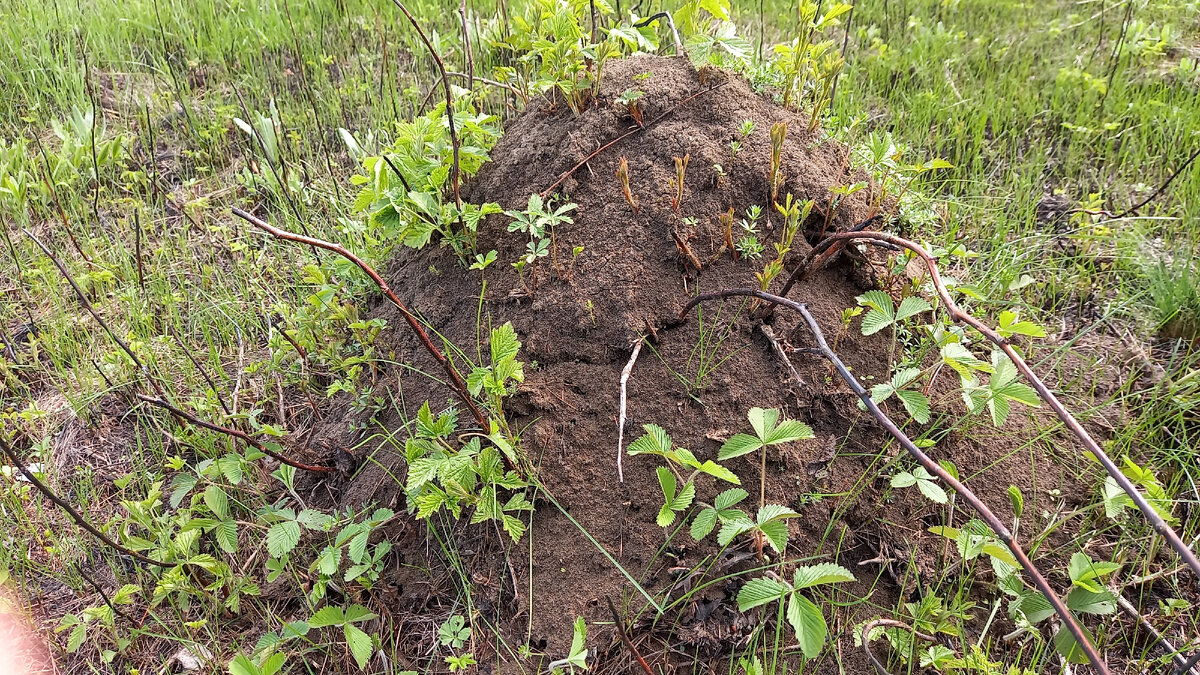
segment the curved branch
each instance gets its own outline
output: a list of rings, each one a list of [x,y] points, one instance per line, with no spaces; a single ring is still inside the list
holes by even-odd
[[[356,265],[374,281],[381,291],[400,311],[405,320],[428,352],[439,362],[449,377],[460,399],[468,408],[484,432],[490,434],[491,426],[487,419],[470,394],[464,381],[458,371],[442,351],[434,345],[416,317],[384,280],[372,267],[342,246],[316,238],[300,235],[276,228],[263,220],[235,206],[231,211],[239,217],[277,238],[317,247],[339,254]]]
[[[141,394],[136,394],[137,399],[168,411],[172,415],[195,425],[239,439],[244,443],[284,464],[303,470],[325,473],[335,471],[330,467],[316,466],[298,462],[268,448],[256,439],[242,431],[232,428],[228,428],[207,422],[185,411],[174,406],[162,399],[152,397]]]
[[[962,309],[954,302],[939,273],[936,259],[918,244],[885,232],[865,231],[835,233],[818,243],[793,272],[782,292],[786,294],[794,282],[804,276],[823,252],[832,248],[835,243],[856,240],[900,246],[913,252],[926,264],[936,291],[950,317],[975,329],[1003,351],[1065,426],[1098,461],[1136,505],[1157,533],[1163,536],[1193,573],[1200,579],[1200,559],[1158,513],[1099,445],[1034,372],[1009,341],[987,325]]]
[[[1109,675],[1109,669],[1067,607],[1034,565],[1003,522],[973,492],[915,445],[877,405],[863,386],[828,345],[819,325],[804,304],[755,289],[731,289],[701,295],[691,300],[679,314],[682,319],[691,308],[702,302],[736,296],[753,297],[789,308],[799,313],[817,342],[819,353],[832,364],[838,373],[871,414],[898,443],[928,471],[937,476],[960,495],[981,517],[1005,544],[1037,588],[1046,598],[1059,616],[1066,629],[1074,636],[1080,648],[1101,675]]]
[[[22,462],[14,449],[4,439],[0,437],[0,448],[12,463],[25,478],[48,499],[68,514],[77,525],[94,536],[107,546],[140,562],[151,565],[162,567],[174,567],[176,563],[171,563],[155,560],[119,544],[92,525],[73,507],[37,478]]]

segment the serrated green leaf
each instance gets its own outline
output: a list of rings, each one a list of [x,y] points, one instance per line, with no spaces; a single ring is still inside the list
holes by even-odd
[[[735,484],[740,484],[740,479],[730,470],[710,460],[707,460],[695,468],[701,472],[719,479]]]
[[[694,540],[699,541],[703,539],[709,535],[715,527],[717,520],[717,511],[711,508],[706,508],[697,513],[691,525],[690,534]]]
[[[648,454],[664,455],[671,450],[672,444],[670,437],[663,428],[653,424],[642,425],[646,433],[630,444],[627,450],[629,455]]]
[[[572,642],[567,659],[568,663],[583,670],[587,670],[586,661],[588,651],[585,647],[586,641],[586,624],[584,619],[581,615],[575,621],[573,628],[573,633]]]
[[[761,507],[757,513],[756,520],[760,525],[773,520],[796,517],[799,515],[790,508],[776,504],[766,504]]]
[[[891,478],[890,485],[895,488],[904,488],[914,486],[917,482],[917,478],[912,473],[906,472],[901,472],[896,474]]]
[[[789,601],[788,618],[795,632],[796,637],[805,656],[811,659],[818,656],[825,643],[827,632],[827,625],[819,608],[805,597],[798,593],[793,593]]]
[[[330,605],[327,605],[316,612],[308,621],[311,628],[319,628],[336,625],[340,625],[345,623],[345,614],[342,608]]]
[[[352,655],[360,669],[365,669],[368,662],[373,653],[373,640],[369,635],[357,627],[348,624],[344,626],[344,634]]]
[[[783,595],[792,589],[786,584],[769,578],[762,577],[748,581],[740,590],[737,597],[738,607],[741,612],[782,599]]]
[[[918,480],[917,485],[922,494],[931,501],[937,504],[946,504],[948,501],[948,497],[945,491],[938,484],[931,480]]]
[[[870,308],[885,315],[885,318],[890,322],[894,317],[894,304],[891,296],[884,292],[879,290],[871,290],[855,298],[859,304]]]
[[[861,327],[861,333],[865,336],[869,336],[879,332],[893,324],[893,319],[889,316],[873,308],[864,315]]]
[[[209,510],[219,519],[224,519],[228,518],[228,497],[224,490],[219,486],[211,483],[206,489],[204,493],[204,501]]]
[[[814,437],[813,430],[807,425],[795,420],[785,420],[773,429],[769,430],[765,440],[766,445],[777,445],[803,439],[809,439]]]
[[[229,675],[261,675],[260,670],[248,657],[243,654],[238,654],[228,665]]]
[[[910,296],[903,299],[895,313],[895,321],[898,322],[923,312],[932,310],[932,306],[922,298],[914,296]]]
[[[854,575],[847,569],[839,565],[831,563],[821,563],[815,565],[798,567],[794,573],[793,586],[796,590],[832,583],[856,581]]]
[[[788,528],[785,520],[771,520],[758,526],[768,543],[777,553],[782,554],[786,548],[788,540]]]
[[[721,448],[718,455],[718,460],[723,461],[750,453],[763,447],[763,443],[756,437],[743,433],[735,434],[735,435],[726,441]]]
[[[714,501],[714,506],[718,511],[722,511],[739,503],[745,499],[748,495],[746,491],[740,488],[733,488],[723,492],[716,497]]]
[[[913,390],[900,390],[896,392],[897,397],[901,400],[905,409],[913,418],[917,422],[921,424],[926,424],[929,422],[931,410],[929,401],[921,392]]]
[[[271,525],[267,533],[267,545],[270,555],[274,558],[279,558],[290,552],[299,543],[301,532],[300,525],[294,521],[288,520]]]
[[[235,522],[231,520],[222,520],[217,523],[213,530],[214,537],[222,550],[229,554],[236,554],[238,546],[237,530],[237,526]]]
[[[755,433],[759,439],[765,441],[769,433],[776,426],[780,412],[778,409],[766,409],[759,407],[752,407],[748,413],[748,419]]]
[[[1115,613],[1116,609],[1115,598],[1111,592],[1106,589],[1095,592],[1079,587],[1070,589],[1064,601],[1071,610],[1082,613],[1103,615]]]

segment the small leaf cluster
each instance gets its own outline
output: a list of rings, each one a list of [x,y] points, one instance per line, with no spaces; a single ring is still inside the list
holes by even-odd
[[[659,512],[656,522],[662,527],[668,527],[675,521],[677,514],[689,509],[695,496],[695,477],[703,473],[738,485],[741,481],[731,471],[711,460],[700,461],[689,449],[675,446],[666,431],[657,425],[648,424],[643,426],[645,433],[628,446],[628,454],[657,456],[668,461],[668,466],[657,468],[657,474],[664,497],[664,503]],[[683,481],[683,487],[679,488],[675,473],[676,469],[692,469],[691,473]]]

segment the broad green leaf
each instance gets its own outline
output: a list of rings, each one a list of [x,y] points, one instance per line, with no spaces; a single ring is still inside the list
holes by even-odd
[[[914,296],[910,296],[903,299],[896,311],[894,320],[898,322],[923,312],[932,310],[932,306],[922,298]]]
[[[752,452],[758,450],[763,447],[763,443],[757,438],[747,434],[740,433],[735,435],[725,442],[719,452],[718,459],[722,461],[741,456]]]
[[[739,611],[744,612],[750,609],[781,599],[785,593],[791,590],[787,584],[771,579],[763,577],[750,580],[740,590],[737,597]]]
[[[316,612],[308,621],[311,628],[319,628],[336,625],[340,625],[345,623],[345,614],[342,608],[330,605],[327,605]]]
[[[357,627],[348,624],[344,626],[344,633],[347,643],[354,658],[360,669],[365,669],[368,662],[373,653],[373,640],[369,635]]]
[[[847,569],[839,565],[831,563],[821,563],[815,565],[798,567],[794,573],[793,587],[797,590],[831,583],[855,581],[854,575]]]
[[[288,520],[271,525],[267,533],[267,545],[270,555],[274,558],[279,558],[290,552],[299,543],[301,531],[300,525],[294,521]]]
[[[747,497],[748,493],[744,490],[740,488],[733,488],[723,492],[716,497],[714,501],[714,507],[718,510],[724,510],[739,503]]]
[[[748,413],[748,418],[751,425],[759,439],[765,441],[767,438],[770,430],[774,429],[780,413],[779,409],[766,409],[758,407],[752,407]]]
[[[507,358],[513,358],[518,354],[521,344],[511,322],[507,322],[500,327],[492,330],[490,340],[492,363],[498,363]]]
[[[715,527],[717,520],[717,513],[714,509],[706,508],[697,513],[691,525],[690,533],[693,539],[698,541],[703,539],[709,535]]]
[[[889,322],[894,319],[894,303],[890,295],[885,292],[878,290],[871,290],[856,298],[858,303],[875,310],[885,315]]]
[[[879,332],[889,326],[894,322],[891,317],[873,309],[864,314],[861,329],[862,335],[869,336]]]
[[[1115,613],[1116,609],[1115,599],[1112,593],[1106,589],[1096,592],[1077,587],[1070,590],[1065,599],[1066,604],[1071,610],[1084,613],[1105,615]]]
[[[584,618],[581,616],[576,619],[574,624],[573,631],[572,643],[567,657],[568,663],[583,670],[587,670],[586,660],[589,651],[585,648],[586,636],[586,624]]]
[[[274,675],[280,671],[286,662],[287,657],[287,653],[276,653],[265,656],[262,660],[262,664],[259,670],[261,675]]]
[[[672,510],[677,511],[682,511],[688,508],[694,499],[695,495],[695,482],[689,481],[679,492],[677,496],[672,500],[671,505]]]
[[[1060,626],[1053,638],[1054,647],[1069,663],[1088,664],[1089,660],[1073,635],[1064,626]],[[1093,636],[1085,626],[1079,625],[1089,643],[1095,644]]]
[[[818,656],[825,643],[827,631],[827,626],[819,607],[799,593],[792,593],[787,612],[789,622],[793,628],[802,651],[806,657],[811,659]]]
[[[631,455],[644,454],[644,453],[664,455],[671,450],[672,443],[670,438],[663,428],[653,424],[642,425],[646,433],[629,445],[627,452]]]
[[[664,496],[664,500],[668,507],[675,498],[677,487],[677,482],[675,477],[667,467],[658,467],[656,471],[659,482]]]
[[[782,554],[786,547],[788,540],[788,528],[785,520],[772,520],[759,525],[759,529],[763,534],[770,546],[778,553]]]
[[[221,549],[229,554],[236,554],[238,542],[237,533],[237,526],[235,522],[231,520],[223,520],[218,522],[214,528],[213,533],[216,540]]]
[[[917,483],[917,478],[912,473],[906,472],[900,472],[892,477],[890,483],[892,487],[899,488],[911,487]]]
[[[775,504],[766,504],[760,508],[756,516],[756,520],[759,525],[777,519],[797,517],[799,514],[787,507]]]
[[[1040,623],[1054,614],[1054,610],[1047,599],[1040,592],[1025,590],[1011,602],[1009,607],[1010,615],[1014,615],[1018,612],[1023,615],[1032,624]]]
[[[917,481],[918,488],[925,497],[937,504],[945,504],[949,501],[946,493],[938,484],[931,480],[926,479]]]
[[[243,654],[238,654],[228,665],[228,670],[231,675],[260,675],[260,670],[248,657]]]
[[[766,444],[770,445],[774,445],[786,443],[802,439],[809,439],[814,437],[813,430],[807,425],[795,420],[785,420],[772,430],[770,430],[765,440]]]
[[[229,514],[228,505],[228,497],[224,490],[218,485],[212,484],[206,488],[204,495],[204,502],[209,509],[218,519],[222,520],[227,519]]]
[[[1017,313],[1010,311],[1003,311],[999,316],[999,326],[997,331],[1001,336],[1006,337],[1016,334],[1042,338],[1046,337],[1046,331],[1040,326],[1028,321],[1019,321]]]
[[[710,460],[707,460],[694,468],[701,472],[719,479],[735,484],[740,484],[740,479],[730,470]]]
[[[903,404],[905,409],[913,418],[917,422],[921,424],[928,424],[930,417],[930,402],[920,391],[910,390],[897,390],[896,394]]]

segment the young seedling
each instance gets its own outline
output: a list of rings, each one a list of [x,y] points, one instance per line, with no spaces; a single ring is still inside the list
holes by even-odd
[[[733,240],[732,230],[734,219],[734,210],[731,206],[727,212],[719,215],[718,219],[723,229],[725,241],[724,245],[731,253],[734,260],[738,260],[739,256]]]
[[[616,99],[616,103],[626,106],[629,113],[638,127],[644,128],[643,113],[639,102],[645,93],[635,89],[627,89]]]
[[[892,476],[890,483],[893,488],[904,488],[916,485],[922,494],[931,501],[937,504],[944,504],[948,503],[948,497],[944,489],[936,483],[936,477],[931,474],[923,467],[917,465],[912,472],[902,471]]]
[[[783,122],[772,125],[770,132],[771,146],[770,181],[770,196],[773,203],[777,200],[778,192],[785,179],[782,167],[782,151],[787,132],[787,124]]]
[[[629,167],[626,157],[622,156],[619,160],[619,164],[616,174],[621,185],[622,191],[627,202],[631,207],[636,215],[639,211],[638,200],[631,190],[630,183]]]
[[[678,214],[683,195],[684,184],[684,180],[688,163],[690,159],[690,153],[685,153],[684,158],[674,157],[674,161],[676,173],[675,183],[676,191],[675,197],[672,201],[672,209]]]
[[[796,569],[791,583],[765,577],[752,580],[742,587],[737,596],[739,611],[744,611],[774,602],[787,602],[786,615],[804,655],[810,659],[818,656],[826,641],[827,627],[820,608],[799,591],[827,584],[855,581],[854,575],[842,566],[830,563],[822,563],[814,566],[801,566]]]
[[[662,527],[668,527],[675,521],[676,515],[690,507],[695,495],[695,478],[701,473],[739,485],[741,481],[729,470],[711,460],[700,462],[691,451],[681,447],[675,447],[669,435],[658,425],[648,424],[643,426],[645,434],[629,445],[627,453],[634,456],[644,454],[658,456],[668,461],[667,467],[658,467],[657,474],[664,497],[664,503],[659,512],[657,522]],[[682,479],[683,487],[679,489],[680,477],[675,474],[680,468],[691,468],[692,472]]]
[[[760,495],[760,508],[765,504],[765,478],[766,450],[767,446],[781,445],[802,439],[809,439],[814,437],[813,431],[809,426],[794,420],[786,420],[779,422],[780,410],[752,407],[747,415],[755,435],[740,433],[735,435],[725,442],[719,452],[718,459],[722,461],[744,455],[758,450],[761,454]]]
[[[768,291],[771,283],[775,277],[783,271],[784,256],[790,251],[801,224],[807,219],[814,205],[814,201],[810,199],[803,202],[796,202],[789,192],[783,205],[775,203],[775,207],[784,220],[782,237],[780,241],[773,244],[776,254],[775,259],[765,265],[763,271],[756,274],[761,290]]]
[[[758,230],[757,221],[762,211],[760,206],[753,205],[747,209],[746,216],[739,223],[742,229],[742,233],[736,245],[738,252],[750,259],[760,258],[764,248],[758,238]]]

